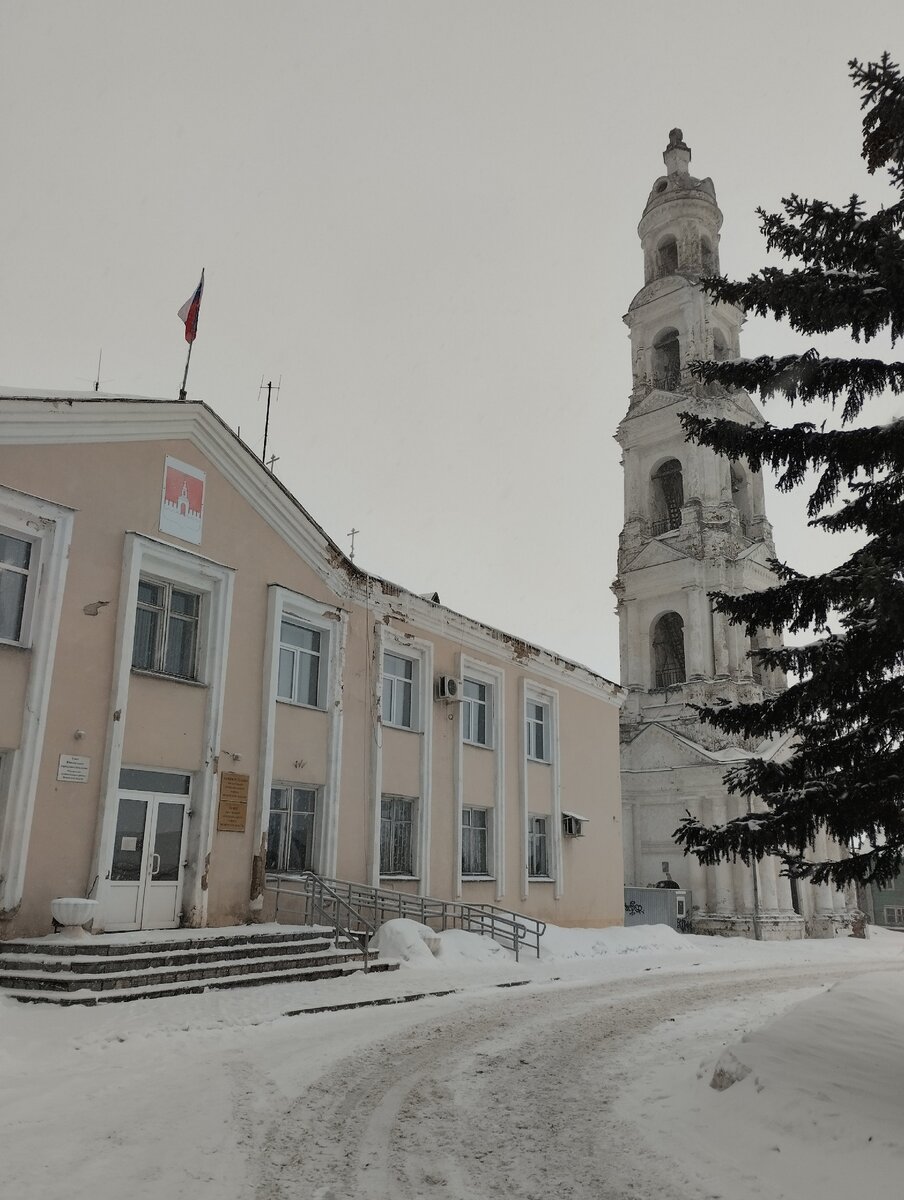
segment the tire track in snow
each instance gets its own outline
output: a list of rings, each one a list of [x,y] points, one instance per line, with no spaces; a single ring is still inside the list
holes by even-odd
[[[808,987],[865,971],[836,965],[735,971],[726,977],[675,975],[548,990],[541,985],[529,991],[438,1002],[409,1029],[355,1052],[322,1075],[281,1117],[277,1115],[260,1154],[257,1200],[480,1200],[499,1200],[590,1200],[714,1200],[720,1194],[684,1174],[645,1141],[643,1130],[612,1112],[623,1087],[633,1078],[635,1058],[644,1037],[672,1018],[756,994]]]

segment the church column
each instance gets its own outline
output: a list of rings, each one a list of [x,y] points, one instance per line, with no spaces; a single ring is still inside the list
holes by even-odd
[[[718,915],[731,915],[735,910],[734,879],[734,872],[732,864],[724,860],[717,863],[714,868],[715,882],[715,910]],[[712,823],[717,826],[726,824],[726,800],[722,798],[717,798],[712,801]]]
[[[687,633],[687,643],[685,648],[686,662],[686,675],[688,679],[705,676],[707,672],[707,657],[704,636],[705,625],[702,618],[701,599],[705,600],[702,589],[696,584],[684,586],[688,618]]]
[[[713,610],[712,617],[714,652],[714,672],[717,677],[726,677],[729,673],[728,626],[726,615]]]
[[[708,912],[709,902],[707,891],[707,874],[706,869],[694,854],[689,854],[688,859],[688,866],[689,884],[692,895],[691,900],[692,908],[697,908],[699,916]]]
[[[642,829],[643,822],[641,805],[636,802],[633,806],[632,834],[633,842],[634,876],[635,886],[644,886],[643,872]]]
[[[777,873],[776,880],[778,904],[779,911],[788,914],[794,914],[794,909],[790,879],[778,873],[779,869],[778,862],[776,866]]]
[[[820,915],[830,915],[834,913],[833,888],[827,884],[820,884],[815,887],[815,905],[816,913]],[[826,835],[822,831],[816,834],[814,849],[815,856],[818,861],[826,861],[828,854],[828,849]]]
[[[765,856],[758,865],[758,873],[760,906],[763,911],[774,912],[779,909],[779,902],[777,882],[777,863],[773,856]]]

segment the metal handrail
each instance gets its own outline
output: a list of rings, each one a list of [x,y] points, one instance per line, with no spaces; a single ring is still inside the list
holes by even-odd
[[[460,928],[486,935],[512,948],[518,962],[522,944],[534,949],[538,958],[540,954],[539,941],[546,929],[545,922],[488,904],[472,904],[423,896],[323,877],[307,870],[294,876],[267,875],[267,885],[276,880],[277,908],[275,919],[279,919],[279,894],[310,896],[316,887],[321,898],[318,907],[322,913],[329,913],[321,901],[324,893],[337,905],[336,920],[340,904],[362,924],[374,932],[376,926],[394,917],[416,919],[422,924],[436,926],[440,929]],[[362,915],[362,909],[373,915],[373,925]],[[302,891],[290,886],[301,883]]]
[[[334,890],[324,878],[311,871],[306,871],[298,878],[306,884],[302,894],[306,899],[308,924],[315,923],[310,919],[315,909],[325,924],[334,926],[334,944],[338,946],[341,938],[357,943],[361,950],[364,962],[364,970],[368,972],[370,956],[369,943],[377,928],[357,912]],[[267,887],[275,880],[276,906],[277,921],[282,879],[279,875],[267,875],[265,881]],[[340,911],[343,907],[352,919],[344,926],[340,920]],[[334,911],[330,913],[330,907],[324,903],[324,894],[328,896]],[[365,929],[353,928],[353,921]],[[290,888],[290,894],[299,894]]]

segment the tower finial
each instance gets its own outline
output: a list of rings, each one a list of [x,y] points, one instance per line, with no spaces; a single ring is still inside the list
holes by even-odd
[[[663,154],[663,159],[666,165],[669,176],[678,175],[687,175],[691,154],[690,149],[683,140],[683,132],[680,128],[676,127],[669,132],[669,142]]]

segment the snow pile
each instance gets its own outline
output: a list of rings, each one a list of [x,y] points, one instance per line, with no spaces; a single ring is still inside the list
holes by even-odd
[[[437,946],[437,934],[429,927],[407,918],[399,918],[385,922],[370,941],[368,949],[378,951],[381,958],[394,959],[409,965],[430,967],[435,966],[434,950]]]
[[[546,960],[558,960],[602,958],[612,955],[637,954],[658,954],[678,951],[700,953],[699,945],[665,925],[652,925],[599,929],[565,928],[549,924],[541,940],[541,959]]]

